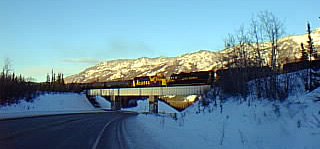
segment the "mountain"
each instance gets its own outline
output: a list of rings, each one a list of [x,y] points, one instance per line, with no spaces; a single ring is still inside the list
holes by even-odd
[[[101,62],[94,66],[90,67],[79,73],[64,78],[66,83],[86,83],[98,81],[102,81],[123,80],[132,79],[137,76],[153,75],[158,74],[164,74],[165,76],[169,76],[173,73],[200,71],[216,70],[227,66],[230,62],[231,57],[234,52],[232,49],[225,49],[215,52],[207,50],[200,50],[196,52],[190,53],[175,57],[161,57],[151,58],[143,57],[135,59],[120,59]],[[279,40],[278,63],[281,65],[290,62],[297,61],[301,56],[301,51],[300,44],[303,43],[307,46],[307,34],[302,35],[288,36]],[[265,42],[260,44],[262,57],[264,60],[264,65],[270,64],[271,53],[270,42]],[[320,41],[320,28],[317,28],[311,35],[313,39],[315,47],[319,49]],[[252,48],[246,51],[249,59],[253,59],[255,56],[255,52]]]
[[[210,70],[215,66],[211,64],[217,64],[218,58],[221,54],[217,52],[213,52],[207,50],[203,50],[193,53],[186,54],[176,57],[165,57],[149,58],[145,57],[134,59],[126,59],[114,60],[102,62],[94,66],[88,68],[78,74],[73,75],[65,78],[66,83],[75,82],[80,82],[84,83],[98,81],[106,81],[126,79],[132,79],[137,76],[152,75],[161,73],[167,76],[171,75],[173,73],[185,72],[206,70]]]

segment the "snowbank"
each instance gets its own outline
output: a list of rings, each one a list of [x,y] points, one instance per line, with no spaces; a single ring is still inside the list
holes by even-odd
[[[98,103],[101,109],[111,109],[111,103],[103,97],[99,96],[95,96],[97,97],[95,98],[97,103]]]
[[[145,99],[143,100],[137,100],[137,106],[135,107],[126,108],[122,108],[123,110],[130,111],[138,112],[142,113],[149,112],[149,100]],[[179,112],[164,102],[160,100],[158,100],[158,112],[161,113],[176,113]]]
[[[144,132],[160,145],[160,148],[227,148],[247,148],[251,149],[262,148],[288,148],[292,149],[311,148],[318,148],[320,145],[319,141],[320,137],[320,87],[308,93],[304,88],[303,79],[304,71],[288,74],[290,81],[289,97],[285,101],[270,100],[261,98],[259,99],[255,97],[255,93],[245,99],[239,100],[239,98],[231,97],[226,99],[221,104],[218,96],[217,101],[217,105],[213,105],[215,97],[212,97],[213,93],[209,93],[187,109],[183,113],[169,114],[141,114],[136,118],[143,124]],[[254,82],[249,83],[251,91],[254,90]],[[278,77],[286,77],[284,74]],[[282,81],[279,85],[285,85]]]
[[[144,100],[137,100],[137,106],[135,107],[126,108],[122,108],[122,110],[132,111],[137,112],[149,112],[149,101],[146,99],[142,99]]]
[[[193,102],[197,99],[198,95],[189,95],[191,96],[187,96],[184,101],[189,102]]]
[[[170,106],[166,103],[160,100],[158,102],[158,109],[159,113],[178,113],[178,111],[172,107]]]
[[[27,102],[23,100],[16,104],[13,104],[4,106],[0,106],[0,119],[6,118],[17,117],[29,116],[40,115],[48,114],[67,113],[76,113],[95,110],[95,109],[90,103],[84,94],[66,93],[62,94],[47,94],[41,95],[33,100],[32,102]]]

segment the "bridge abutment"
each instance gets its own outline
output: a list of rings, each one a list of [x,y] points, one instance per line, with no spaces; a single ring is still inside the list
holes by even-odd
[[[121,110],[121,97],[119,96],[112,96],[110,97],[111,99],[111,109],[114,110]]]
[[[152,113],[158,113],[158,101],[159,97],[157,96],[149,96],[149,112]]]

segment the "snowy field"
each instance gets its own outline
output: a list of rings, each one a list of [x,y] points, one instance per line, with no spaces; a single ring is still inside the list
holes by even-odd
[[[73,113],[80,113],[85,112],[92,111],[96,110],[92,105],[87,99],[85,95],[86,94],[66,93],[62,94],[44,94],[37,97],[31,102],[28,102],[24,100],[20,100],[18,103],[9,105],[0,105],[0,119],[8,118],[21,117],[29,116],[44,115],[50,114]]]
[[[308,93],[297,92],[285,100],[283,102],[264,99],[257,99],[254,97],[248,97],[240,102],[239,98],[231,97],[225,100],[221,107],[218,99],[216,107],[213,102],[213,97],[210,97],[210,91],[208,94],[184,111],[180,113],[162,101],[158,101],[159,107],[159,114],[153,114],[147,113],[149,104],[147,99],[137,101],[138,107],[124,108],[122,110],[141,112],[135,119],[135,123],[139,123],[144,133],[151,137],[155,144],[154,148],[204,148],[224,148],[228,149],[243,148],[262,149],[277,148],[299,149],[303,148],[310,149],[318,148],[320,145],[320,100],[320,88]],[[110,103],[101,97],[97,97],[98,101],[105,102],[106,108],[110,108]],[[202,101],[212,101],[207,105],[203,105]],[[301,85],[295,86],[302,90]]]
[[[248,106],[248,100],[240,103],[238,99],[229,99],[224,103],[222,107],[210,104],[207,106],[201,106],[201,101],[199,101],[184,112],[173,116],[162,114],[157,115],[151,114],[141,114],[136,118],[143,123],[144,132],[149,134],[162,148],[228,148],[232,149],[239,148],[250,148],[254,149],[258,148],[263,149],[277,148],[302,149],[306,148],[311,149],[319,148],[320,144],[320,102],[314,102],[320,95],[320,87],[312,92],[299,97],[292,97],[283,102],[274,102],[266,100],[252,100],[250,106]]]

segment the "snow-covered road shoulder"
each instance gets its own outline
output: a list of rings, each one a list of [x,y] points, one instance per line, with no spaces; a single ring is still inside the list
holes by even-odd
[[[94,108],[92,104],[88,101],[85,95],[86,94],[66,93],[57,93],[55,94],[44,94],[39,96],[32,100],[32,102],[28,102],[24,100],[20,100],[18,103],[7,105],[1,105],[0,108],[0,119],[16,118],[23,117],[27,117],[43,115],[61,114],[70,113],[81,113],[94,112],[98,112],[98,110]]]
[[[174,115],[158,114],[139,114],[136,119],[140,122],[145,134],[151,136],[151,140],[155,140],[165,148],[204,148],[246,148],[250,149],[261,148],[290,148],[294,149],[307,148],[318,148],[320,144],[319,142],[320,136],[320,102],[317,101],[320,95],[320,88],[307,93],[290,97],[284,101],[275,101],[264,99],[251,99],[249,105],[249,98],[240,102],[238,98],[232,97],[225,100],[221,107],[219,101],[216,107],[213,103],[202,107],[201,101],[198,101],[182,113],[178,113]]]

